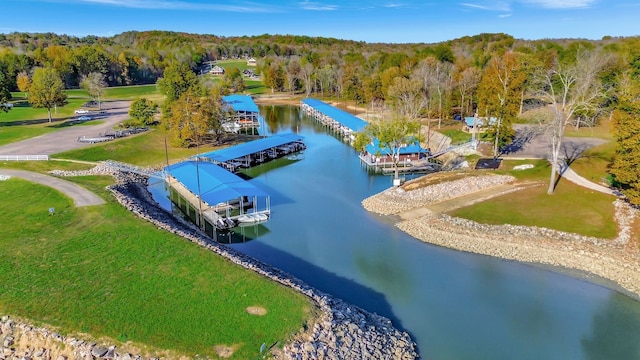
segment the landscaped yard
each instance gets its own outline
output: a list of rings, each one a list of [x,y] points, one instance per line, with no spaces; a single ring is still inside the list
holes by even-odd
[[[225,345],[234,349],[233,359],[258,359],[261,344],[283,343],[291,335],[300,329],[313,313],[313,307],[307,298],[289,289],[269,281],[185,240],[140,220],[115,202],[103,188],[113,180],[107,177],[82,177],[74,180],[107,198],[107,204],[75,209],[71,200],[50,188],[15,179],[3,182],[0,188],[0,226],[2,230],[0,260],[0,313],[19,315],[36,323],[51,325],[64,334],[83,333],[117,344],[120,350],[136,348],[151,356],[176,356],[216,358],[214,346]],[[250,306],[260,306],[268,312],[263,316],[249,315],[245,309]],[[50,207],[57,209],[54,216],[47,214]]]
[[[603,238],[614,238],[618,232],[613,218],[614,212],[613,202],[615,197],[590,190],[561,179],[553,195],[546,194],[550,169],[547,161],[537,160],[535,161],[518,161],[513,164],[503,164],[507,169],[517,164],[530,163],[535,165],[534,169],[519,171],[507,171],[521,180],[532,181],[538,181],[542,184],[536,187],[518,191],[495,198],[467,207],[452,212],[451,215],[489,224],[509,224],[544,227],[562,231]]]

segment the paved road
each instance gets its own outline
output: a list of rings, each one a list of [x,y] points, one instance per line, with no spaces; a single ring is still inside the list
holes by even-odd
[[[516,132],[516,136],[514,143],[502,157],[505,158],[534,158],[538,159],[545,158],[550,158],[550,141],[539,133],[537,126],[525,125],[514,125]],[[583,152],[590,148],[607,142],[606,140],[595,138],[584,138],[564,137],[560,157],[570,163],[580,157]],[[584,178],[571,169],[570,167],[566,165],[562,167],[561,176],[577,185],[607,194],[617,195],[614,191],[607,187],[592,182]]]
[[[104,123],[93,125],[77,126],[73,126],[57,131],[36,137],[5,145],[0,147],[0,155],[51,155],[65,151],[89,146],[91,144],[78,142],[77,139],[82,136],[91,137],[96,137],[112,130],[115,125],[128,118],[129,101],[115,101],[103,103],[103,108],[106,112],[100,120],[104,120]]]
[[[516,124],[514,127],[516,134],[513,145],[509,146],[501,157],[506,158],[548,158],[550,154],[550,143],[549,139],[539,133],[539,126]],[[586,149],[608,142],[604,139],[592,138],[564,137],[561,153],[561,157],[565,158],[571,161],[577,159]]]
[[[73,199],[76,206],[79,207],[104,204],[104,200],[98,196],[82,187],[74,183],[51,176],[33,172],[20,170],[6,169],[0,168],[0,175],[7,175],[20,178],[47,186],[51,187],[59,191]]]

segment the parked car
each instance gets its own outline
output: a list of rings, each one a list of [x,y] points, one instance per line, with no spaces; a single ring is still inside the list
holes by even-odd
[[[83,109],[77,109],[76,111],[75,109],[75,114],[88,114],[89,112],[89,110]]]
[[[78,117],[77,120],[80,121],[87,121],[93,119],[89,116],[80,116],[82,117]]]

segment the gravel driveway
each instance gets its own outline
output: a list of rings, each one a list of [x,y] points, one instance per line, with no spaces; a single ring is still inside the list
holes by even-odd
[[[36,137],[5,145],[0,147],[0,155],[50,155],[70,150],[88,146],[91,144],[78,142],[77,139],[82,136],[91,137],[96,137],[112,130],[115,125],[128,118],[128,112],[130,101],[115,101],[103,103],[103,109],[107,112],[95,118],[98,120],[103,120],[104,123],[93,125],[73,126],[57,131]]]

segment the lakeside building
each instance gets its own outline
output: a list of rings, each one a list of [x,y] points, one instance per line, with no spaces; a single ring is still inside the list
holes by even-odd
[[[222,125],[223,129],[228,132],[238,132],[242,130],[259,128],[264,123],[264,119],[261,115],[258,107],[250,96],[246,95],[233,94],[221,97],[224,103],[231,107],[233,111],[233,115],[225,120]]]

